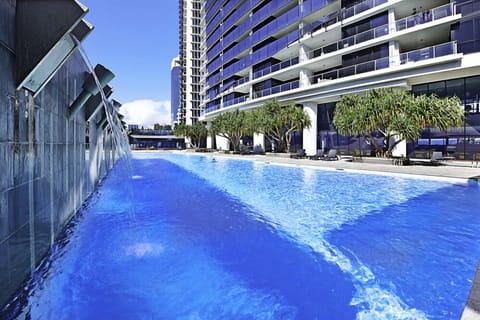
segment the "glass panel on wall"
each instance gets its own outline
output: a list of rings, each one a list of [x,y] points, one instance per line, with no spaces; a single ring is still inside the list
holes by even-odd
[[[465,79],[465,96],[466,102],[478,101],[480,93],[480,76],[476,76],[474,77],[470,77]]]
[[[446,81],[441,81],[437,82],[431,83],[428,85],[429,92],[430,94],[434,93],[438,95],[439,97],[443,97],[446,95],[445,82]]]
[[[459,99],[464,100],[465,98],[465,89],[464,80],[463,78],[461,79],[455,79],[446,81],[446,95],[449,96],[457,96]]]
[[[426,84],[419,84],[421,85],[416,85],[412,86],[412,93],[415,95],[428,94],[428,85]]]

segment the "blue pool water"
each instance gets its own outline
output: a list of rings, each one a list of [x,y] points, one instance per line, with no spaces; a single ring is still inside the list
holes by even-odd
[[[11,304],[10,309],[32,319],[460,319],[480,256],[480,217],[478,211],[479,185],[453,181],[425,180],[401,177],[272,165],[267,163],[179,154],[135,155],[131,163],[131,179],[120,164],[116,166],[71,224],[51,254],[31,280],[26,295]]]

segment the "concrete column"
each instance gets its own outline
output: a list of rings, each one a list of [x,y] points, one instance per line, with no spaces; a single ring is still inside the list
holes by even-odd
[[[311,70],[305,69],[300,69],[299,76],[299,87],[302,88],[309,87],[312,83],[313,72]]]
[[[216,138],[216,145],[218,150],[227,150],[227,152],[230,148],[230,141],[226,138],[216,135],[215,140]]]
[[[307,113],[311,120],[311,124],[310,128],[303,130],[303,147],[307,155],[315,155],[317,151],[317,104],[310,102],[304,104],[303,107],[304,112]]]
[[[396,41],[390,41],[389,44],[389,58],[390,56],[389,65],[391,67],[400,65],[400,56],[399,43]]]
[[[389,62],[390,66],[395,66],[400,65],[400,57],[399,43],[396,41],[390,41],[389,44],[389,54],[390,60]],[[389,9],[388,13],[388,17],[389,33],[391,34],[396,32],[396,28],[395,15],[394,9]]]
[[[255,98],[254,96],[253,85],[250,84],[249,87],[249,98],[250,100]],[[249,67],[249,81],[253,80],[253,67]],[[250,56],[253,52],[253,50],[250,50]]]
[[[407,144],[405,140],[402,140],[402,141],[398,143],[392,151],[392,155],[398,157],[403,157],[407,156]],[[396,134],[394,137],[394,138],[396,142],[399,138]]]
[[[206,142],[206,148],[211,149],[213,148],[213,140],[211,135],[207,135]]]
[[[305,69],[300,69],[299,76],[299,86],[300,88],[304,88],[310,86],[313,73],[311,70]],[[301,63],[306,61],[309,60],[308,51],[309,53],[310,49],[304,45],[300,45],[299,52],[299,62]]]
[[[186,137],[184,139],[185,146],[187,149],[192,147],[190,138]]]
[[[388,17],[389,33],[393,33],[396,32],[396,25],[395,20],[396,22],[395,16],[395,12],[393,8],[390,8],[388,12]]]
[[[254,133],[253,138],[253,142],[254,148],[258,146],[260,146],[264,152],[265,150],[265,138],[264,134],[260,133]]]
[[[206,140],[206,148],[210,149],[213,148],[213,141],[212,137],[208,132]],[[209,132],[211,126],[211,122],[207,122],[206,127]]]
[[[299,48],[299,63],[305,62],[306,61],[310,59],[308,55],[310,50],[311,50],[310,48],[302,44]]]

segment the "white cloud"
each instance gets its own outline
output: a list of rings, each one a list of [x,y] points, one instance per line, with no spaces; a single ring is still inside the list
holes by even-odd
[[[125,121],[129,124],[137,124],[140,126],[148,127],[152,127],[155,123],[164,124],[170,124],[171,118],[170,101],[155,101],[146,99],[144,100],[137,100],[130,102],[124,103],[120,109],[120,113],[125,116]]]

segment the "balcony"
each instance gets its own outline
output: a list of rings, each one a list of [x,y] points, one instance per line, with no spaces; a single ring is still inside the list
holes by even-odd
[[[457,54],[457,45],[456,41],[442,44],[405,53],[400,54],[400,64],[404,64],[432,59],[453,54]]]
[[[205,108],[204,114],[205,113],[207,113],[215,111],[219,109],[220,109],[220,104],[210,104],[212,105],[207,105]]]
[[[299,88],[299,80],[295,80],[290,82],[276,86],[262,90],[256,91],[254,93],[254,99],[255,99],[267,96],[284,92]]]
[[[294,57],[292,59],[275,64],[271,66],[258,71],[253,74],[253,79],[259,78],[266,75],[286,68],[299,63],[299,57]]]
[[[372,71],[388,68],[390,58],[386,57],[371,61],[338,69],[325,72],[319,75],[316,75],[311,78],[311,84],[319,83],[324,81],[333,80]]]
[[[312,84],[320,83],[326,81],[333,80],[356,75],[367,72],[385,69],[395,65],[390,63],[396,60],[395,57],[386,57],[375,60],[330,71],[314,76],[310,79]],[[445,56],[452,55],[457,53],[456,42],[450,42],[430,47],[403,53],[398,56],[400,65],[404,65],[408,63],[414,63]]]
[[[232,99],[225,101],[224,100],[223,106],[224,108],[229,106],[245,102],[247,100],[248,96],[242,96],[234,99]]]
[[[411,28],[425,23],[434,21],[451,16],[455,15],[455,3],[451,3],[446,5],[435,8],[428,11],[410,16],[403,19],[398,20],[395,24],[397,32]]]
[[[381,26],[355,35],[338,41],[319,48],[315,49],[307,53],[309,59],[312,59],[321,55],[334,52],[357,44],[370,40],[378,38],[389,34],[388,24],[386,24]]]
[[[336,2],[337,0],[325,0],[321,1],[315,0],[304,0],[302,5],[301,12],[301,16],[304,17],[325,7]]]
[[[356,5],[342,10],[342,18],[345,19],[356,15],[380,5],[388,2],[388,0],[367,0]]]
[[[389,32],[389,25],[386,24],[381,26],[355,35],[329,44],[310,51],[307,54],[309,61],[326,54],[328,54],[347,48],[352,47],[361,43],[386,36],[393,32]],[[448,4],[443,6],[432,9],[424,13],[426,19],[416,19],[416,15],[404,18],[396,21],[397,32],[409,29],[419,25],[427,23],[451,16],[455,14],[455,4]],[[280,67],[276,65],[257,72],[256,72],[251,80],[254,80],[290,66],[284,65]],[[356,6],[360,6],[358,11],[365,11],[359,9],[367,7],[366,5],[378,5],[382,1],[378,0],[376,1],[367,1]],[[299,63],[298,62],[289,64],[291,66]],[[414,25],[410,21],[416,21]]]

